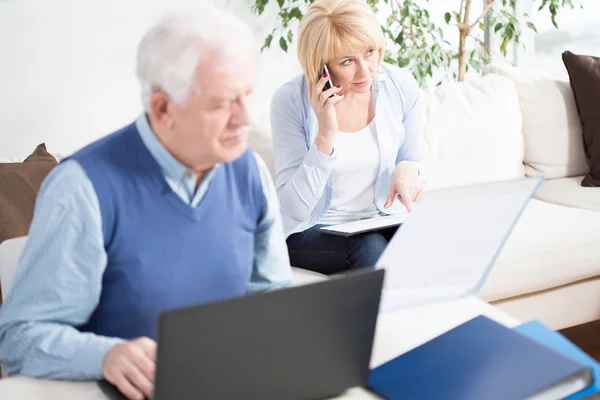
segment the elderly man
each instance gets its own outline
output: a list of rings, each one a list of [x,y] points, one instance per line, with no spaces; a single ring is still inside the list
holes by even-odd
[[[59,379],[77,380],[106,378],[132,400],[152,395],[155,364],[155,325],[159,311],[239,296],[249,292],[274,289],[291,285],[291,272],[274,188],[264,162],[246,146],[250,122],[249,103],[254,83],[252,35],[247,26],[237,18],[209,7],[168,14],[146,33],[138,46],[137,69],[145,111],[135,122],[77,152],[55,168],[42,185],[24,255],[19,264],[13,290],[0,311],[0,362],[7,373]]]

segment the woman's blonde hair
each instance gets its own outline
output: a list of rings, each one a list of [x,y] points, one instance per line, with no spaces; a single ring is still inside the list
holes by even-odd
[[[298,44],[298,57],[310,86],[318,81],[322,65],[345,55],[340,53],[342,50],[351,49],[355,51],[360,51],[371,48],[379,50],[379,65],[383,59],[385,48],[385,39],[380,25],[371,7],[363,0],[316,0],[307,10],[300,24]]]

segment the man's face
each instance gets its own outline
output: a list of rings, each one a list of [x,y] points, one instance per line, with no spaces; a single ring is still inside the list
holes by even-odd
[[[242,57],[235,63],[227,63],[217,52],[208,54],[199,62],[195,76],[195,82],[185,103],[179,104],[169,101],[168,113],[173,123],[169,136],[169,147],[176,157],[185,164],[196,169],[200,167],[211,166],[217,163],[233,161],[245,153],[251,120],[249,107],[255,81],[255,73],[252,56]]]

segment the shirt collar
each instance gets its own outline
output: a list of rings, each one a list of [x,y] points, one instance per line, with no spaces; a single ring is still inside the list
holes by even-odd
[[[164,146],[159,140],[152,129],[145,113],[143,113],[135,122],[136,127],[145,146],[159,165],[164,175],[169,178],[176,181],[180,181],[186,178],[195,177],[194,171],[187,167],[177,160],[173,156]]]
[[[386,73],[380,67],[380,71],[376,74],[374,81],[373,88],[374,91],[379,91],[381,85],[388,80],[388,77]]]

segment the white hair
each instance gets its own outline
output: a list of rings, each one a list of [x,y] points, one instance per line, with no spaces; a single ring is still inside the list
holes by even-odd
[[[177,103],[185,102],[194,83],[194,78],[198,62],[205,53],[216,50],[226,62],[234,63],[242,56],[254,55],[254,36],[248,25],[236,16],[209,6],[203,6],[173,11],[164,15],[148,30],[138,45],[136,74],[141,85],[142,99],[146,112],[150,112],[150,99],[153,93],[160,91],[165,92]]]

